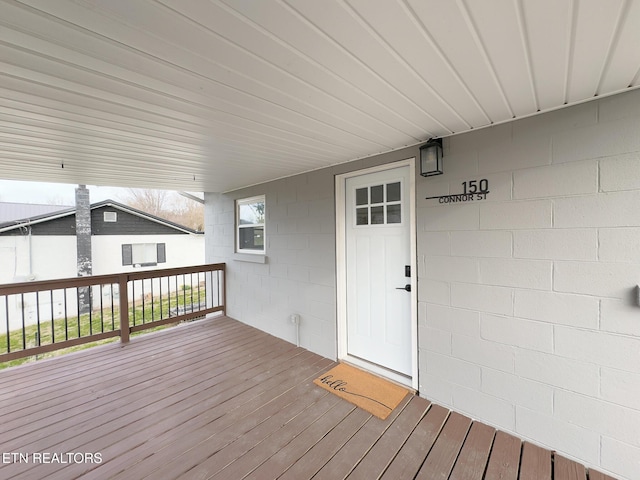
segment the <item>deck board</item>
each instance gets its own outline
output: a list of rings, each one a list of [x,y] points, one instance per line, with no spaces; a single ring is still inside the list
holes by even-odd
[[[517,480],[519,471],[522,442],[515,437],[504,432],[498,431],[496,433],[491,454],[485,474],[485,480]]]
[[[381,420],[312,384],[313,379],[337,364],[329,360],[226,317],[217,317],[134,338],[127,345],[112,344],[0,371],[0,442],[3,452],[101,453],[102,463],[38,463],[31,462],[0,463],[0,478],[63,480],[78,478],[86,480],[146,478],[217,479],[390,479],[437,478],[455,480],[525,480],[531,478],[565,480],[615,480],[603,474],[587,470],[579,464],[449,410],[420,397],[408,395],[386,420]]]

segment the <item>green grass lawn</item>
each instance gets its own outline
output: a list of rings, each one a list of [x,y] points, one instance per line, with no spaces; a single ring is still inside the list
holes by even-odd
[[[63,318],[45,321],[37,325],[26,326],[23,337],[23,329],[9,331],[10,352],[23,350],[23,340],[28,348],[37,346],[39,336],[39,345],[46,345],[87,336],[103,332],[109,332],[120,329],[120,309],[109,305],[109,309],[95,310],[88,314],[83,314],[78,317]],[[181,291],[172,293],[170,298],[164,295],[161,302],[159,298],[147,301],[143,304],[139,299],[134,307],[129,307],[129,320],[130,326],[138,325],[170,317],[170,310],[175,310],[177,307],[205,302],[206,294],[205,289],[191,289],[186,285]],[[116,342],[120,340],[119,336],[111,338],[54,351],[36,356],[27,357],[6,362],[0,362],[0,369],[35,361],[39,359],[52,357],[102,344]],[[7,336],[4,332],[0,337],[0,353],[7,353]],[[169,324],[134,333],[132,336],[139,335],[147,332],[165,329],[176,324]]]

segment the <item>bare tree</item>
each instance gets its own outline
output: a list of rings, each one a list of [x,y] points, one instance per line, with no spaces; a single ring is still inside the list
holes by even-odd
[[[121,199],[122,202],[132,207],[164,219],[186,226],[195,230],[204,231],[204,205],[195,201],[181,196],[175,192],[160,190],[136,189],[129,189],[125,197]]]

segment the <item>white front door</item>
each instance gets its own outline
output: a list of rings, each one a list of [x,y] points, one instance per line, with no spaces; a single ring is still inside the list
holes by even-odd
[[[412,260],[410,190],[412,177],[410,165],[350,176],[344,178],[344,243],[346,323],[343,331],[346,336],[346,351],[343,356],[353,360],[360,360],[377,367],[397,380],[410,384],[414,371],[414,358],[412,319],[412,304],[414,296],[411,292],[413,264]]]

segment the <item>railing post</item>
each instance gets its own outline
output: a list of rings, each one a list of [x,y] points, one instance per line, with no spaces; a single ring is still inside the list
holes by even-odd
[[[222,303],[223,308],[222,312],[226,317],[226,306],[227,308],[226,301],[226,264],[223,264],[222,267],[222,299],[223,305]]]
[[[120,329],[121,343],[128,343],[130,335],[128,304],[128,294],[127,275],[122,273],[119,277],[119,289],[120,311]]]

